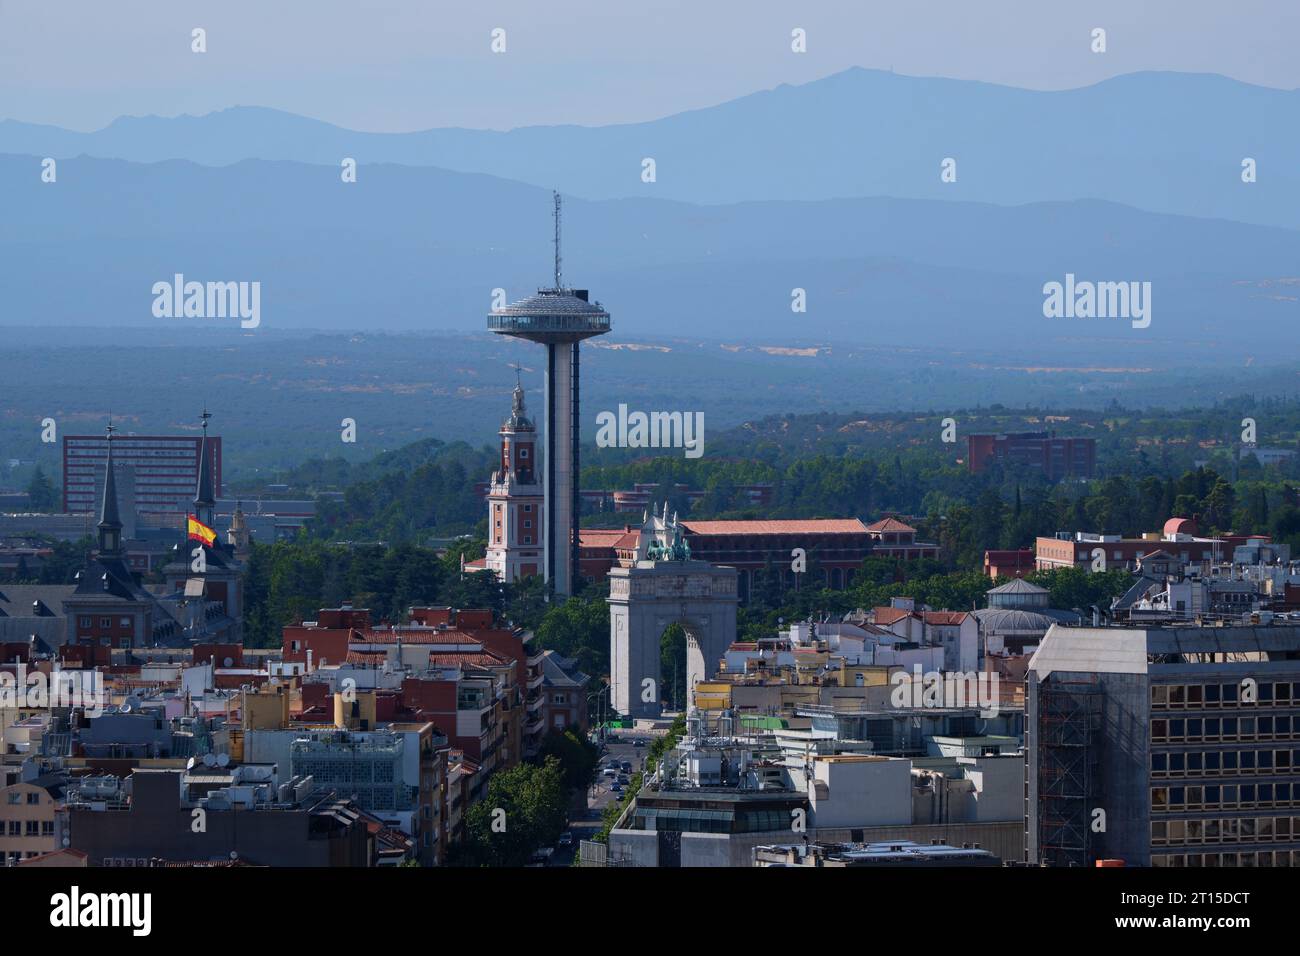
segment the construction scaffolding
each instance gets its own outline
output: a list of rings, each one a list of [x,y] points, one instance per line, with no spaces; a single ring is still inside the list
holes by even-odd
[[[1048,679],[1039,688],[1038,720],[1033,730],[1038,734],[1037,747],[1039,825],[1038,830],[1039,862],[1051,866],[1087,866],[1089,862],[1091,811],[1097,805],[1103,694],[1098,684],[1084,681],[1064,681]]]
[[[579,849],[577,863],[578,867],[632,867],[636,865],[631,858],[622,855],[610,857],[607,844],[592,841],[582,840],[579,844]]]

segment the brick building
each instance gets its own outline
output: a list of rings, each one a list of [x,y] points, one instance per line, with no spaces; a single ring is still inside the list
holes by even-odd
[[[206,447],[215,489],[220,492],[222,477],[221,438],[201,436],[122,435],[113,437],[113,459],[119,472],[132,474],[134,490],[133,512],[162,514],[183,514],[188,512],[192,493],[198,482],[202,456]],[[63,440],[63,511],[71,513],[94,512],[102,492],[105,464],[108,458],[108,440],[103,436],[65,436]]]
[[[967,436],[967,466],[970,473],[982,472],[993,462],[1008,464],[1017,463],[1040,471],[1050,480],[1072,477],[1092,478],[1095,470],[1096,441],[1091,438],[1057,438],[1053,432],[1031,432],[1002,434],[976,434]]]

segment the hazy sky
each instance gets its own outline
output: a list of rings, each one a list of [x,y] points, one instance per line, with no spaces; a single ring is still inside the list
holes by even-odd
[[[803,83],[854,65],[1047,89],[1085,85],[1114,75],[1144,70],[1210,71],[1268,87],[1300,88],[1300,4],[1293,0],[603,0],[227,0],[219,4],[178,0],[0,0],[0,117],[92,130],[121,115],[204,113],[234,105],[268,105],[362,130],[396,131],[443,126],[495,128],[557,123],[601,124],[644,120],[717,103],[785,82]],[[808,53],[791,53],[789,35],[796,26],[807,31]],[[190,52],[191,28],[207,29],[208,53]],[[490,32],[497,26],[506,29],[507,53],[490,52]],[[1092,28],[1107,29],[1107,53],[1090,52]]]

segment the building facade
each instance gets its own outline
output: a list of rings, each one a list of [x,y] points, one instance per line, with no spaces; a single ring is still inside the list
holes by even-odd
[[[113,457],[118,469],[131,472],[134,495],[132,512],[163,514],[186,514],[199,477],[201,455],[206,447],[215,489],[221,489],[222,471],[221,438],[202,436],[114,435]],[[63,511],[69,513],[86,513],[95,511],[102,488],[105,463],[108,456],[107,439],[103,436],[65,436],[63,440]]]
[[[1118,859],[1135,866],[1202,867],[1300,866],[1300,625],[1275,625],[1263,627],[1053,628],[1029,663],[1026,686],[1026,862],[1060,866],[1092,866],[1098,859]]]
[[[1072,477],[1077,478],[1092,478],[1095,470],[1096,440],[1091,438],[1059,438],[1050,432],[1000,434],[976,434],[967,436],[967,466],[970,473],[982,473],[991,463],[1016,464],[1040,471],[1050,480]]]

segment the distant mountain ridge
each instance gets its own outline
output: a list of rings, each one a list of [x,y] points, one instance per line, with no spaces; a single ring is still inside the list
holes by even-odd
[[[327,123],[265,108],[238,107],[199,117],[125,117],[96,132],[82,133],[11,121],[0,122],[0,152],[66,158],[83,155],[146,162],[178,159],[221,166],[252,158],[333,165],[350,156],[363,165],[394,163],[492,175],[589,199],[650,198],[709,203],[878,196],[1016,204],[1096,198],[1152,211],[1300,228],[1300,92],[1257,87],[1211,74],[1133,73],[1079,89],[1039,92],[970,81],[919,77],[855,68],[799,86],[783,85],[717,105],[642,123],[597,127],[530,127],[501,132],[447,128],[397,134],[352,132]],[[1243,184],[1240,165],[1245,157],[1257,161],[1258,181]],[[940,162],[956,159],[957,182],[940,182]],[[640,178],[643,158],[655,159],[656,182],[646,183]]]
[[[673,335],[793,341],[877,341],[900,345],[986,346],[1003,338],[1039,340],[1069,352],[1069,341],[1116,339],[1138,347],[1161,341],[1258,341],[1275,360],[1300,350],[1294,330],[1300,311],[1300,231],[1156,214],[1096,200],[1009,206],[875,197],[812,202],[759,202],[703,206],[659,199],[571,200],[566,208],[565,273],[611,308],[615,332],[630,337]],[[5,266],[2,325],[210,325],[219,319],[154,319],[150,287],[181,272],[189,281],[260,281],[263,328],[482,330],[495,287],[517,297],[548,281],[552,255],[549,193],[541,188],[484,175],[397,165],[365,166],[357,183],[343,184],[337,167],[255,159],[217,168],[177,160],[148,164],[89,158],[61,160],[57,183],[41,183],[39,156],[0,156],[0,206],[6,211],[0,246]],[[1042,285],[1070,274],[1086,281],[1151,281],[1155,309],[1150,329],[1132,330],[1124,319],[1044,319]],[[791,311],[795,289],[806,290],[807,312]]]

